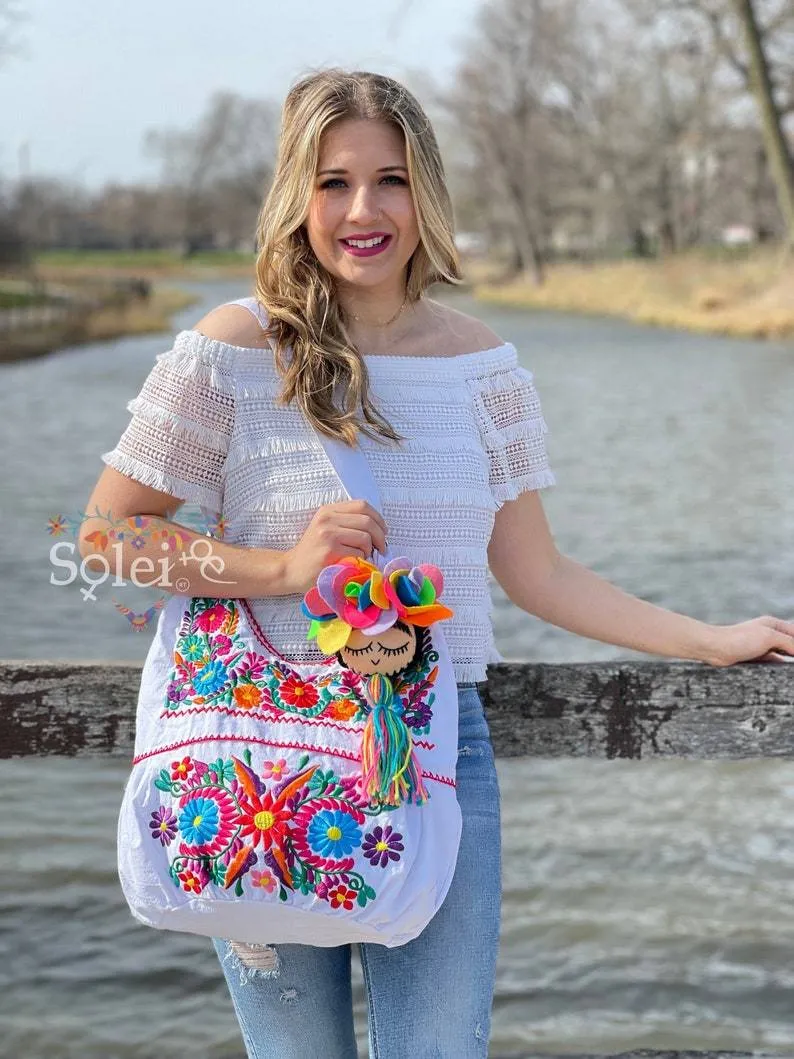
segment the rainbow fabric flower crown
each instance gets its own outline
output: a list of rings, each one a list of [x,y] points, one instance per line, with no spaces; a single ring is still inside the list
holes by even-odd
[[[424,627],[454,615],[451,610],[437,601],[443,589],[443,574],[439,568],[430,564],[412,565],[406,557],[393,558],[381,569],[365,559],[350,556],[322,569],[315,584],[306,594],[300,609],[311,622],[306,639],[316,638],[319,649],[326,655],[334,654],[346,645],[353,630],[357,629],[368,636],[374,636],[392,627],[398,620]]]

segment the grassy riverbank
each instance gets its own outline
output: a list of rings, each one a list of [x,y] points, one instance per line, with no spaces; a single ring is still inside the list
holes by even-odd
[[[175,287],[155,285],[146,299],[140,298],[111,301],[104,305],[83,311],[77,310],[60,318],[49,318],[46,311],[49,303],[45,298],[23,303],[16,301],[16,307],[29,307],[33,310],[24,325],[3,331],[0,337],[0,361],[9,361],[44,355],[66,347],[138,334],[166,332],[170,330],[172,317],[177,312],[195,303],[198,298]],[[81,289],[79,282],[67,284],[78,296]],[[36,307],[45,311],[37,315]]]
[[[466,271],[476,296],[485,301],[523,308],[536,308],[624,317],[647,324],[700,332],[777,339],[794,336],[794,261],[783,265],[779,249],[717,255],[697,251],[657,260],[626,260],[588,264],[559,263],[549,267],[546,283],[539,287],[524,277],[504,281],[499,279],[497,266],[473,263]]]
[[[109,276],[134,276],[155,280],[163,278],[204,279],[220,276],[253,276],[254,254],[221,251],[201,252],[187,258],[172,251],[163,250],[141,251],[65,250],[45,252],[38,255],[36,261],[37,270],[46,278],[57,281],[84,278],[89,279],[98,275]]]

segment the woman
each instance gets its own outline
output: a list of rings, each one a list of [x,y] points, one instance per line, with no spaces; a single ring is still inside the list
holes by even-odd
[[[435,1055],[458,1059],[486,1055],[499,933],[500,887],[499,796],[491,746],[478,689],[493,655],[486,573],[489,566],[514,605],[584,636],[652,653],[719,664],[794,654],[794,624],[766,617],[728,627],[710,626],[630,597],[557,551],[544,515],[538,491],[554,481],[546,459],[543,418],[530,374],[519,367],[515,349],[479,321],[426,297],[429,284],[460,280],[449,199],[434,133],[418,103],[402,86],[383,76],[332,70],[305,77],[287,96],[275,176],[260,218],[256,303],[221,305],[182,335],[156,365],[131,409],[134,415],[94,490],[88,509],[161,519],[165,532],[178,532],[168,521],[183,500],[195,502],[226,525],[225,539],[211,545],[223,568],[221,589],[215,572],[190,568],[185,594],[249,597],[276,648],[295,661],[317,660],[297,602],[323,567],[346,553],[367,557],[386,544],[444,569],[446,601],[456,614],[445,629],[456,671],[460,706],[458,794],[465,822],[455,877],[444,905],[418,939],[398,948],[360,945],[373,1056]],[[250,1056],[301,1059],[318,1055],[347,1059],[356,1055],[351,1006],[350,947],[246,946],[217,939],[216,944]],[[350,442],[359,438],[383,493],[385,518],[362,501],[347,501],[306,419],[323,433]],[[160,545],[151,535],[124,559],[161,559]],[[94,550],[96,519],[84,525],[85,555]]]

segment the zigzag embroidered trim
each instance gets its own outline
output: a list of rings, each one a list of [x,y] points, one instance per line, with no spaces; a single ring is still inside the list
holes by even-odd
[[[242,738],[235,734],[212,734],[205,738],[197,737],[157,747],[133,758],[131,765],[135,766],[145,760],[191,746],[217,742],[231,742],[269,746],[286,749],[298,749],[358,762],[361,756],[336,748],[252,737]],[[456,782],[454,777],[440,775],[422,770],[422,777],[455,788]]]
[[[266,710],[245,710],[219,706],[196,706],[181,709],[178,714],[173,711],[166,709],[161,712],[159,719],[175,719],[186,715],[213,712],[222,713],[226,715],[242,717],[255,716],[261,719],[277,723],[296,724],[303,726],[316,726],[324,729],[331,728],[341,732],[363,732],[366,723],[356,722],[350,722],[345,724],[314,718],[291,715]],[[437,745],[429,740],[413,738],[413,742],[415,746],[428,751],[434,751]]]

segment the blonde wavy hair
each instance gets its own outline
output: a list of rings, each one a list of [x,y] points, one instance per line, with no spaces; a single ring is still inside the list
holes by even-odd
[[[273,180],[261,210],[257,227],[256,296],[270,317],[267,332],[275,347],[276,366],[283,383],[279,401],[283,406],[295,401],[315,430],[353,446],[360,431],[373,439],[403,440],[370,402],[368,373],[365,362],[349,339],[333,276],[322,267],[311,248],[304,226],[313,192],[322,135],[334,123],[350,119],[376,120],[392,124],[404,134],[410,185],[421,239],[408,264],[406,296],[409,304],[416,302],[427,288],[438,281],[454,285],[461,281],[460,263],[455,244],[452,209],[439,150],[430,121],[413,95],[397,81],[379,74],[347,71],[332,68],[303,77],[289,92],[284,103],[277,160]],[[335,403],[335,394],[343,401],[340,408]]]

